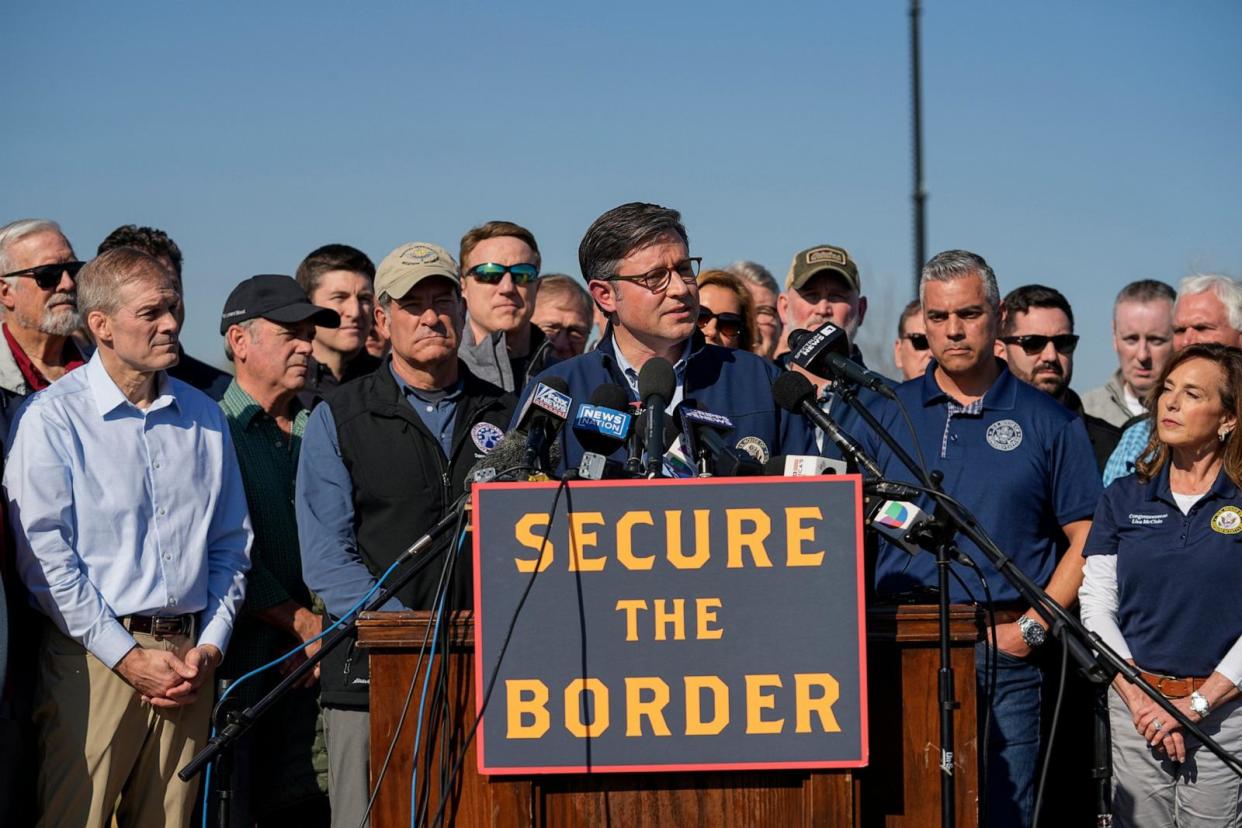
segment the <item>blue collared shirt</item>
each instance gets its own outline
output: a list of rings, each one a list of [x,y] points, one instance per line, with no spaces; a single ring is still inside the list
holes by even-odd
[[[1025,574],[1043,586],[1049,581],[1064,546],[1062,526],[1092,517],[1101,492],[1098,470],[1082,420],[1050,396],[1016,379],[1001,360],[1001,371],[978,407],[958,405],[939,387],[934,375],[936,364],[933,359],[924,375],[897,386],[896,393],[908,410],[929,468],[944,472],[943,489],[970,510],[1001,549]],[[937,584],[936,562],[930,554],[907,555],[901,548],[882,542],[875,572],[877,592],[884,596]],[[1019,601],[1019,592],[1004,579],[977,547],[959,534],[958,545],[978,564],[997,602]],[[876,460],[887,477],[913,483],[913,477],[868,428],[858,439]],[[908,429],[896,405],[888,401],[876,413],[881,422],[908,452],[917,458]],[[958,602],[985,600],[978,577],[958,564],[953,565],[969,592],[953,578],[950,582],[951,599]],[[930,514],[933,505],[923,497],[918,505]]]
[[[241,476],[224,413],[209,397],[179,381],[159,373],[158,396],[145,411],[133,405],[110,378],[97,352],[88,364],[31,398],[15,420],[10,436],[4,477],[19,572],[36,605],[63,631],[112,668],[136,643],[117,618],[131,614],[172,616],[195,612],[199,615],[198,644],[213,644],[224,652],[244,596],[252,534]]]
[[[1103,474],[1103,485],[1108,486],[1117,479],[1134,473],[1136,463],[1150,439],[1152,423],[1150,417],[1138,421],[1124,431],[1116,447],[1107,462]]]
[[[435,394],[436,399],[424,392],[408,384],[397,372],[392,361],[388,360],[389,370],[403,396],[426,427],[437,439],[446,458],[452,455],[452,442],[457,406],[461,398],[463,385],[460,379],[444,393]]]
[[[668,414],[674,412],[684,396],[685,374],[688,361],[691,353],[692,341],[687,339],[681,356],[673,366],[676,383],[674,392],[666,407]],[[620,348],[616,346],[615,336],[612,341],[618,367],[625,378],[635,398],[641,400],[639,392],[639,373],[626,358]]]

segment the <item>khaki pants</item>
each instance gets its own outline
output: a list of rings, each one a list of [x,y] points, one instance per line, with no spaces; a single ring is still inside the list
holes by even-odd
[[[35,696],[34,724],[37,732],[39,825],[51,828],[108,828],[114,817],[121,828],[153,828],[189,826],[199,783],[197,778],[185,784],[175,774],[206,742],[213,699],[210,679],[200,689],[198,699],[190,706],[164,710],[144,703],[136,691],[81,646],[46,623]],[[135,633],[136,642],[143,648],[186,652],[193,644],[183,636],[161,637]]]

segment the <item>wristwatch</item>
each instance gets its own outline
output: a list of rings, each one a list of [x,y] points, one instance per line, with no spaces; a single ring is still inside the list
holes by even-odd
[[[1210,709],[1210,702],[1197,690],[1191,693],[1189,705],[1191,710],[1202,718],[1206,716]]]
[[[1018,618],[1016,622],[1021,633],[1023,639],[1027,646],[1033,649],[1037,648],[1046,642],[1046,630],[1036,620],[1029,616],[1023,615]]]

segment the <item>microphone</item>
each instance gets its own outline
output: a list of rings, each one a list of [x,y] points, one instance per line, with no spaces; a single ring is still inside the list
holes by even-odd
[[[825,323],[814,332],[803,329],[795,329],[789,333],[790,361],[817,376],[826,377],[867,388],[890,399],[894,398],[894,393],[883,377],[862,367],[849,358],[849,341],[844,331],[831,323]]]
[[[728,417],[698,409],[694,401],[686,399],[680,403],[675,413],[675,420],[682,433],[687,456],[693,462],[697,461],[701,476],[755,476],[762,473],[762,466],[748,454],[743,455],[728,445],[722,435],[731,432],[735,426]]]
[[[868,512],[867,524],[892,544],[900,548],[912,556],[918,554],[922,549],[916,538],[934,519],[912,502],[889,500],[877,497],[873,508]]]
[[[568,419],[572,403],[567,382],[562,378],[553,376],[536,383],[521,412],[514,431],[525,434],[524,466],[536,472],[547,472],[543,461],[548,458],[548,447]]]
[[[514,429],[507,433],[488,454],[476,462],[468,474],[465,481],[467,490],[476,483],[513,481],[515,471],[530,471],[526,461],[526,446],[528,435],[522,431]],[[559,443],[553,439],[548,445],[548,466],[553,469],[560,464],[561,454]]]
[[[659,477],[663,475],[663,461],[665,433],[665,410],[675,391],[676,379],[673,367],[665,358],[653,357],[645,362],[638,375],[638,396],[642,402],[646,418],[643,434],[643,445],[647,455],[645,471],[648,477]]]
[[[847,473],[847,467],[844,461],[815,456],[801,455],[774,455],[764,465],[764,475],[769,476],[788,476],[792,477],[830,475],[842,475]]]
[[[883,475],[877,465],[863,451],[853,439],[839,428],[834,421],[815,404],[815,389],[807,378],[798,372],[786,371],[777,377],[773,385],[774,400],[781,408],[792,413],[800,413],[809,419],[835,443],[849,459],[874,478],[882,479]]]
[[[596,388],[591,397],[591,402],[580,405],[573,423],[574,433],[584,451],[578,470],[578,477],[589,480],[596,480],[621,477],[624,473],[622,464],[610,459],[610,455],[624,445],[634,417],[622,409],[628,408],[628,396],[620,386],[612,383],[605,383]]]

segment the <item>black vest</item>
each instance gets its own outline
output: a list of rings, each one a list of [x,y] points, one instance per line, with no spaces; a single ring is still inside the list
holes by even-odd
[[[359,556],[377,578],[414,542],[442,518],[465,488],[466,475],[483,453],[472,437],[473,426],[485,422],[506,430],[516,403],[514,396],[474,376],[460,361],[458,371],[464,387],[455,414],[451,456],[446,459],[440,444],[406,400],[393,377],[387,359],[375,372],[332,390],[325,398],[335,421],[342,460],[353,482],[354,525]],[[369,672],[366,654],[357,651],[352,637],[325,657],[321,670],[321,701],[331,706],[366,707],[369,694]],[[428,553],[437,557],[397,594],[406,608],[431,610],[443,563],[442,554],[456,539],[450,529]],[[457,560],[445,610],[470,608],[472,601],[472,567],[468,545]]]

